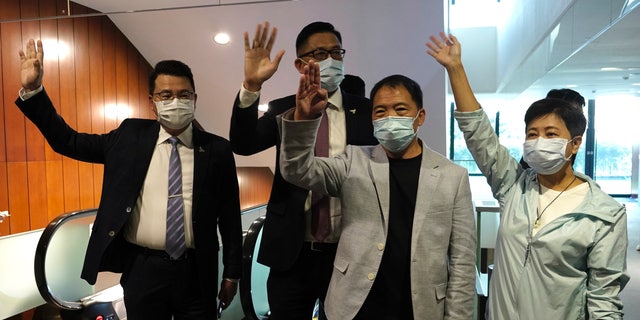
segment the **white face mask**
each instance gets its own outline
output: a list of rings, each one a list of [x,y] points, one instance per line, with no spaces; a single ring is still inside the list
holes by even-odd
[[[337,90],[340,84],[344,78],[344,68],[343,61],[333,59],[331,57],[318,62],[319,67],[320,71],[321,81],[321,86],[329,92],[333,92]]]
[[[182,99],[174,98],[173,100],[167,103],[160,101],[155,102],[157,113],[157,120],[163,125],[168,128],[176,130],[184,128],[190,124],[194,119],[195,103],[193,99]]]
[[[574,140],[569,140],[562,138],[544,138],[540,137],[536,139],[525,141],[523,145],[523,160],[538,173],[544,175],[548,175],[556,173],[561,169],[566,162],[570,160],[572,155],[565,158],[566,147],[569,142]]]
[[[413,140],[417,133],[413,127],[414,122],[419,114],[415,117],[391,116],[379,119],[373,121],[374,131],[374,136],[380,143],[383,146],[389,151],[393,153],[397,153],[406,149]]]

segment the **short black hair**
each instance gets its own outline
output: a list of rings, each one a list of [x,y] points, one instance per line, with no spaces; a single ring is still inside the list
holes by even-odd
[[[580,107],[585,107],[585,101],[584,97],[577,92],[571,89],[565,88],[560,89],[552,89],[547,93],[546,98],[552,98],[564,100],[572,104],[574,104]]]
[[[174,60],[164,60],[159,62],[155,65],[154,70],[150,73],[149,78],[149,93],[153,95],[155,88],[155,81],[160,74],[181,77],[186,77],[189,81],[194,91],[195,91],[195,86],[192,72],[189,66],[184,63],[180,61]]]
[[[366,88],[365,82],[361,77],[354,75],[348,74],[344,74],[344,78],[340,84],[340,88],[344,91],[351,94],[356,95],[363,97],[365,96]]]
[[[340,32],[336,30],[334,26],[331,23],[319,21],[317,21],[309,24],[302,29],[298,35],[296,39],[296,51],[298,52],[307,42],[310,37],[315,34],[320,33],[333,33],[337,38],[341,45],[342,44],[342,40]]]
[[[395,75],[388,76],[376,83],[372,89],[370,95],[370,99],[373,100],[377,92],[383,87],[388,87],[395,88],[401,86],[405,88],[410,94],[412,98],[416,104],[419,110],[423,108],[423,94],[419,84],[415,81],[407,77],[402,75],[397,74]]]
[[[575,108],[566,100],[551,98],[546,98],[534,102],[526,111],[524,119],[526,127],[534,120],[549,114],[555,114],[563,120],[572,137],[580,136],[585,133],[587,121],[582,111]]]

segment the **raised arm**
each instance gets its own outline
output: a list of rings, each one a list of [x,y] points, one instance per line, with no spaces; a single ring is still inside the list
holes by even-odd
[[[269,34],[269,23],[265,21],[264,25],[258,24],[256,28],[256,32],[251,43],[247,32],[244,33],[244,80],[240,91],[234,102],[230,126],[229,138],[234,152],[241,155],[252,155],[272,147],[278,143],[277,127],[275,117],[283,111],[293,107],[293,103],[287,106],[280,103],[275,106],[270,103],[269,110],[259,117],[258,107],[261,87],[263,83],[275,73],[284,54],[284,50],[279,51],[271,61],[271,53],[277,34],[277,30],[274,26]]]
[[[275,55],[274,60],[271,60],[271,53],[277,34],[277,28],[273,27],[269,34],[269,22],[265,22],[264,25],[260,24],[257,25],[255,34],[251,43],[249,41],[249,35],[246,31],[244,34],[244,46],[245,50],[244,61],[244,88],[255,93],[260,90],[263,83],[269,79],[277,70],[285,51],[281,50]]]
[[[461,47],[456,37],[452,35],[446,36],[444,32],[440,32],[440,40],[435,36],[430,36],[430,42],[425,43],[428,48],[427,53],[433,57],[437,62],[444,66],[448,73],[453,92],[457,110],[463,112],[467,112],[474,111],[480,108],[480,105],[476,99],[468,81],[461,59]]]

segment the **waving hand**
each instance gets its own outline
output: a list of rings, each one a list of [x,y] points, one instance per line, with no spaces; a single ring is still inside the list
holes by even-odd
[[[258,23],[252,43],[249,42],[249,34],[245,31],[244,36],[245,59],[244,60],[244,85],[247,90],[254,91],[259,91],[263,83],[269,79],[276,72],[280,62],[285,52],[284,50],[280,50],[276,55],[272,61],[270,56],[277,33],[277,28],[272,28],[269,35],[269,23],[265,21],[264,26]]]
[[[21,74],[20,78],[22,86],[25,90],[30,91],[37,89],[41,86],[44,71],[43,68],[43,46],[40,40],[37,41],[37,49],[36,47],[36,43],[33,39],[29,39],[26,46],[26,52],[20,49],[19,53],[21,64]]]

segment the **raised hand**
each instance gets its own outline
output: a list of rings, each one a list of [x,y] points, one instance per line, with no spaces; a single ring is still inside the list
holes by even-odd
[[[40,40],[37,41],[37,49],[36,47],[36,43],[33,39],[29,39],[26,45],[26,52],[20,49],[19,53],[21,64],[21,74],[20,79],[22,87],[28,91],[35,90],[41,86],[44,71],[43,68],[43,46]]]
[[[251,45],[249,42],[249,34],[245,31],[244,36],[245,57],[244,62],[244,83],[245,89],[252,91],[259,91],[263,83],[271,77],[276,72],[285,51],[281,50],[275,55],[273,62],[270,57],[271,51],[277,35],[277,28],[273,27],[269,35],[269,23],[265,21],[264,25],[258,24]]]
[[[300,78],[298,90],[296,94],[296,109],[294,115],[294,120],[306,120],[316,118],[326,106],[328,102],[328,95],[327,90],[321,87],[319,65],[311,59],[308,64],[304,66],[302,74]]]
[[[426,46],[430,49],[426,52],[432,56],[435,60],[446,68],[461,64],[461,49],[460,44],[455,36],[451,35],[447,36],[444,32],[439,32],[440,38],[439,40],[436,36],[430,36],[431,41],[426,43]]]

